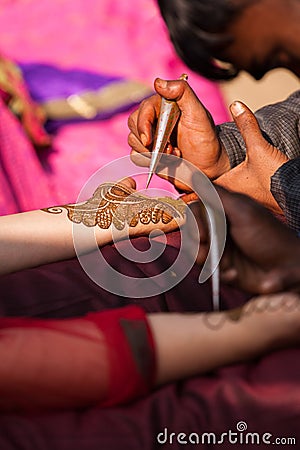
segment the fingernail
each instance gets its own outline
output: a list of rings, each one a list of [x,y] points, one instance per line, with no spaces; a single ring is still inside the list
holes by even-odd
[[[159,78],[157,78],[156,83],[158,86],[158,87],[162,88],[166,88],[167,86],[167,81]]]
[[[266,279],[261,282],[260,291],[264,294],[269,294],[275,292],[277,287],[279,291],[279,286],[276,286],[276,281],[275,284],[273,279]]]
[[[141,141],[144,146],[146,146],[147,142],[147,138],[145,134],[143,132],[141,135]]]
[[[221,277],[222,281],[228,281],[226,282],[232,281],[236,279],[238,274],[237,270],[234,268],[230,268],[225,271],[221,272]]]
[[[245,110],[243,104],[237,101],[236,101],[232,103],[230,107],[231,111],[232,112],[234,116],[238,116],[242,114]]]

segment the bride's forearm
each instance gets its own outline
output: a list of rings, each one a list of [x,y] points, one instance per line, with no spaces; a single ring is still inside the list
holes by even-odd
[[[0,273],[4,274],[57,261],[71,258],[75,256],[75,252],[72,231],[72,223],[67,216],[67,212],[62,210],[61,214],[48,214],[44,211],[37,210],[8,216],[0,217]],[[111,240],[111,231],[98,228],[97,233],[97,241],[99,245],[104,245]],[[90,250],[86,247],[86,251]]]
[[[166,198],[149,198],[136,192],[126,184],[110,183],[104,183],[97,188],[92,197],[83,203],[66,205],[12,215],[0,217],[0,274],[8,273],[57,261],[71,258],[75,256],[74,237],[76,242],[76,252],[86,253],[111,242],[113,238],[117,240],[124,239],[127,235],[132,236],[146,235],[157,228],[166,232],[171,231],[178,227],[184,220],[185,205],[183,201]]]

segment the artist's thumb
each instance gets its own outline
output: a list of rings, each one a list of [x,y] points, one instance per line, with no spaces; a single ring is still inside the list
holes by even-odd
[[[233,118],[242,136],[246,146],[247,152],[247,158],[255,157],[256,154],[268,151],[270,145],[265,139],[262,134],[259,124],[255,116],[251,110],[247,106],[241,102],[235,100],[230,106],[230,110]]]
[[[155,89],[157,93],[166,99],[176,101],[183,116],[183,117],[194,122],[193,117],[196,121],[196,117],[198,123],[201,122],[201,116],[207,120],[207,112],[205,108],[196,95],[186,80],[164,80],[157,78],[154,83]]]

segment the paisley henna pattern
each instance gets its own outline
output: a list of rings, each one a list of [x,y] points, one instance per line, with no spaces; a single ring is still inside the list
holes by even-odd
[[[56,214],[60,214],[65,208],[68,212],[68,218],[75,223],[81,223],[89,227],[93,227],[97,225],[103,229],[109,228],[112,224],[119,230],[123,230],[126,224],[130,227],[135,227],[140,223],[146,225],[150,223],[156,224],[160,222],[167,224],[176,218],[183,218],[186,205],[183,201],[173,199],[169,197],[156,198],[152,198],[142,195],[123,185],[116,183],[102,183],[96,190],[91,198],[85,202],[80,204],[70,204],[57,207],[53,207],[42,209],[46,212]]]

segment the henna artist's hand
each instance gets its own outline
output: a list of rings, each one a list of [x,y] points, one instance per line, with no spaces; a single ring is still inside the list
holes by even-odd
[[[270,190],[271,177],[281,165],[288,161],[288,158],[279,150],[267,142],[262,135],[257,121],[253,113],[242,102],[236,102],[231,105],[231,112],[234,120],[241,133],[246,145],[247,151],[245,160],[240,164],[215,180],[215,183],[220,185],[230,190],[246,194],[253,198],[277,214],[282,214],[282,211],[272,194]]]
[[[220,262],[220,270],[221,280],[252,293],[265,294],[287,291],[293,291],[300,292],[300,240],[295,233],[284,224],[273,216],[266,208],[246,195],[231,192],[219,186],[215,186],[223,205],[227,220],[227,238],[224,252]],[[197,260],[198,264],[202,265],[206,259],[210,246],[209,230],[207,224],[206,217],[203,213],[203,207],[197,198],[196,194],[192,193],[188,197],[189,202],[195,201],[189,205],[197,221],[201,239]]]
[[[217,187],[218,192],[223,203],[228,222],[228,236],[225,251],[221,261],[221,277],[223,281],[254,293],[269,293],[287,290],[300,291],[300,240],[287,226],[282,223],[263,207],[253,200],[246,196],[229,192],[221,188]]]
[[[171,138],[175,140],[167,147],[167,152],[183,158],[190,162],[206,174],[209,178],[214,179],[220,176],[230,168],[229,160],[227,154],[218,139],[212,117],[202,104],[186,81],[182,80],[170,81],[162,80],[158,78],[154,84],[156,90],[159,95],[155,95],[143,101],[138,109],[129,117],[128,124],[130,131],[128,142],[132,149],[131,154],[132,159],[136,164],[144,166],[149,166],[149,151],[153,144],[154,130],[159,113],[160,101],[160,95],[170,100],[175,100],[180,108],[181,114],[180,118]],[[173,180],[174,186],[185,191],[186,187],[182,183]],[[143,157],[140,156],[144,153]]]

